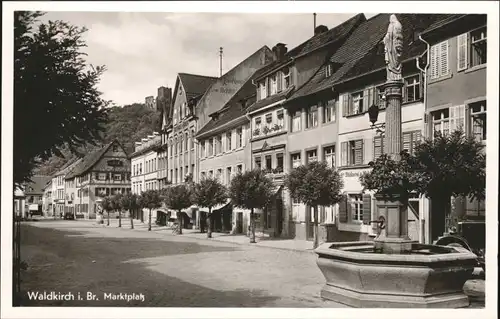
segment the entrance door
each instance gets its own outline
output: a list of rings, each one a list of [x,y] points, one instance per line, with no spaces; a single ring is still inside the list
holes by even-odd
[[[243,233],[243,214],[242,212],[238,212],[237,214],[237,218],[236,222],[237,226],[237,233],[239,234]]]
[[[314,226],[312,209],[310,207],[306,207],[306,239],[309,240],[313,240],[314,238]]]
[[[275,232],[278,237],[281,235],[283,226],[283,203],[282,199],[277,199],[276,204],[276,228]]]

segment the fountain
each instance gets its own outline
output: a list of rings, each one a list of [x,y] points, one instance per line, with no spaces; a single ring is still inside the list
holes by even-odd
[[[379,217],[377,221],[378,236],[374,241],[327,243],[320,245],[315,251],[318,256],[317,264],[326,279],[326,283],[321,292],[321,297],[354,307],[419,308],[454,308],[465,307],[469,305],[468,297],[463,293],[463,286],[477,264],[476,255],[463,248],[420,244],[408,238],[407,207],[395,194],[391,199],[377,197],[377,208]],[[384,39],[387,79],[385,86],[386,108],[386,128],[387,154],[398,160],[401,148],[401,107],[403,82],[401,74],[402,28],[395,15],[391,15],[388,30]]]

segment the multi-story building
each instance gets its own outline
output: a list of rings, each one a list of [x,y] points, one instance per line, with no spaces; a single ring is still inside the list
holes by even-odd
[[[153,132],[153,135],[150,135],[140,141],[142,142],[135,142],[135,151],[130,155],[131,161],[131,187],[132,193],[138,194],[140,195],[143,191],[152,190],[159,190],[158,171],[158,165],[157,147],[161,145],[161,136],[158,132]],[[144,212],[140,211],[138,218],[143,221],[144,219]],[[156,214],[152,214],[153,218],[156,218]]]
[[[384,152],[384,138],[382,132],[372,128],[367,112],[370,105],[377,104],[381,110],[378,121],[381,124],[385,122],[384,102],[381,98],[382,86],[386,79],[383,38],[386,33],[390,14],[379,14],[361,24],[349,37],[342,47],[329,58],[309,83],[290,97],[287,105],[308,103],[310,112],[306,110],[303,125],[314,128],[289,137],[289,149],[292,139],[297,139],[298,144],[308,141],[318,141],[301,146],[302,152],[295,156],[303,159],[300,163],[319,159],[329,162],[339,170],[344,182],[345,201],[333,207],[321,208],[318,221],[321,225],[322,237],[328,240],[366,240],[375,235],[374,222],[376,211],[372,194],[364,192],[358,177],[364,172],[369,171],[368,163]],[[443,15],[402,14],[397,16],[403,26],[404,51],[403,56],[404,87],[402,112],[403,130],[403,146],[411,152],[415,142],[420,139],[423,128],[422,77],[423,57],[426,48],[418,39],[418,34],[434,22],[446,17]],[[410,201],[409,226],[410,237],[416,240],[421,239],[420,221],[423,217],[423,199],[416,197]],[[310,238],[312,234],[310,216],[310,208],[306,208],[306,238]]]
[[[487,39],[487,15],[473,14],[453,14],[447,19],[434,24],[421,33],[421,38],[428,46],[429,56],[426,80],[427,84],[425,97],[426,127],[424,134],[431,139],[437,131],[447,134],[456,129],[461,129],[468,135],[472,135],[478,140],[486,143],[486,91]],[[451,219],[472,218],[485,218],[485,202],[461,198],[454,198],[452,202],[452,208]],[[430,219],[430,230],[426,233],[427,238],[436,239],[447,230],[447,225],[451,222],[442,213],[432,212],[428,215]]]
[[[360,14],[329,30],[326,26],[319,26],[315,28],[313,37],[292,50],[288,51],[284,44],[278,43],[273,49],[275,60],[265,67],[261,69],[255,79],[257,87],[257,100],[255,104],[249,107],[248,114],[251,119],[251,130],[252,168],[259,168],[266,169],[276,184],[276,196],[272,204],[260,213],[259,228],[262,232],[274,236],[280,236],[306,238],[305,225],[307,218],[301,204],[297,203],[292,204],[288,192],[283,189],[284,173],[288,172],[291,167],[298,165],[305,156],[304,150],[316,141],[310,137],[298,137],[299,132],[310,130],[318,124],[317,109],[315,115],[309,112],[305,102],[285,109],[286,100],[296,91],[306,85],[323,64],[326,58],[338,49],[355,29],[366,20],[364,15]]]
[[[53,209],[52,216],[62,218],[64,215],[66,204],[66,197],[65,182],[64,182],[66,175],[70,173],[75,167],[83,161],[83,159],[76,159],[67,162],[61,169],[52,176],[52,183],[51,181],[52,188],[51,193],[52,197]]]
[[[65,177],[67,187],[66,191],[67,203],[67,211],[75,214],[77,218],[95,219],[97,210],[96,201],[105,196],[120,193],[130,192],[130,161],[125,150],[118,141],[114,140],[106,145],[84,157]]]
[[[52,180],[50,177],[50,179],[45,185],[43,189],[43,195],[42,206],[42,210],[45,216],[52,217],[53,215],[53,209],[52,190]]]
[[[30,178],[32,182],[23,184],[23,188],[25,197],[25,210],[28,214],[35,215],[43,215],[43,203],[44,187],[51,178],[50,176],[35,175]]]

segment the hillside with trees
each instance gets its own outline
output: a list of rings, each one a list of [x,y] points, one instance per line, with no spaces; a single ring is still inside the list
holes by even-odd
[[[122,107],[113,107],[108,109],[108,121],[104,126],[104,130],[101,134],[102,142],[96,146],[89,144],[78,148],[78,152],[83,156],[116,138],[124,147],[129,155],[134,151],[134,143],[151,134],[155,131],[159,132],[161,124],[160,121],[160,112],[158,111],[146,108],[144,104],[135,103],[130,105],[126,105]],[[64,147],[60,150],[64,157],[53,156],[37,168],[35,174],[49,175],[53,174],[67,162],[76,158],[79,155],[71,154],[68,147]]]

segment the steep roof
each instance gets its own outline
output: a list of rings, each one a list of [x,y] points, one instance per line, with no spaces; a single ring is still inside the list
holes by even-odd
[[[335,52],[327,62],[333,63],[336,67],[332,76],[327,77],[322,73],[318,72],[312,77],[310,81],[300,88],[291,96],[290,100],[306,96],[330,88],[335,84],[355,78],[376,70],[382,70],[385,66],[384,52],[379,51],[378,47],[381,43],[387,31],[390,14],[378,14],[360,25],[349,37],[340,49]],[[414,41],[414,32],[425,29],[428,26],[437,21],[447,18],[448,15],[440,14],[397,14],[398,19],[401,23],[403,27],[403,44],[404,48],[402,58],[403,61],[414,58],[422,54],[425,50],[425,44],[420,41]]]
[[[31,177],[31,183],[26,183],[25,188],[24,186],[25,194],[25,195],[34,194],[38,194],[43,193],[43,191],[47,183],[51,180],[51,176],[40,175],[36,175]]]
[[[186,73],[179,73],[178,75],[183,86],[187,99],[195,98],[199,95],[203,95],[212,84],[218,79],[217,77],[198,75]]]
[[[256,94],[255,87],[252,82],[252,79],[249,79],[222,109],[214,113],[218,115],[217,121],[212,118],[209,122],[198,131],[197,136],[202,135],[230,122],[246,114],[246,108],[240,105],[240,100],[247,100]]]
[[[366,20],[364,14],[358,14],[323,33],[318,34],[310,38],[301,44],[292,49],[285,54],[285,58],[281,61],[274,61],[257,71],[256,77],[257,79],[269,72],[290,62],[294,58],[308,54],[318,49],[343,39],[351,33],[355,28]]]
[[[439,20],[432,24],[424,30],[421,34],[423,35],[440,28],[445,25],[461,18],[467,16],[467,14],[449,14],[448,17]]]
[[[110,146],[116,143],[121,146],[117,140],[115,140],[105,145],[99,149],[89,154],[83,158],[81,162],[76,165],[66,176],[65,179],[70,179],[83,174],[95,165],[102,157],[106,153]],[[121,148],[125,151],[123,147]]]

